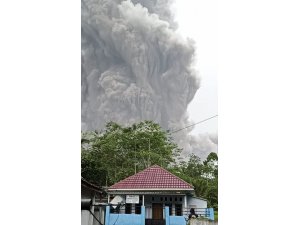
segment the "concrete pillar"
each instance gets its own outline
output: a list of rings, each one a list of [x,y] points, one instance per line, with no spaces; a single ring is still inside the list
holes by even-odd
[[[142,195],[142,206],[144,206],[144,195]]]
[[[93,225],[94,218],[93,215],[90,214],[89,219],[88,225]],[[95,200],[95,196],[93,196],[92,201],[91,213],[92,212],[94,215],[94,208]]]
[[[213,221],[214,221],[214,209],[212,208],[208,208],[209,212],[209,219]]]
[[[145,206],[141,206],[141,223],[139,224],[144,225],[145,225]]]
[[[185,213],[189,213],[187,211],[187,195],[185,195],[184,198],[184,205],[183,214]]]
[[[171,210],[170,208],[171,212],[171,215],[175,215],[175,204],[173,203],[171,203]]]
[[[110,221],[110,206],[106,206],[105,221],[105,225],[109,225]]]
[[[170,221],[169,208],[167,205],[165,208],[165,221],[166,221],[165,225],[170,225]]]

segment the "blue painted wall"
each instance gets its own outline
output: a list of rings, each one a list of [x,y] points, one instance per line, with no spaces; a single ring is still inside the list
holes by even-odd
[[[208,208],[209,212],[209,219],[213,221],[214,221],[214,209],[212,208]]]
[[[145,208],[143,205],[141,208],[141,214],[111,214],[110,212],[110,208],[108,205],[106,208],[106,212],[105,225],[145,225]]]
[[[212,208],[206,208],[206,217],[210,220],[214,221],[214,209]]]
[[[141,214],[111,214],[110,212],[110,208],[108,205],[106,208],[105,225],[145,225],[145,208],[143,205],[141,208]],[[186,221],[184,217],[185,216],[170,216],[169,213],[169,207],[165,207],[165,217],[166,225],[186,225]],[[213,208],[207,208],[206,211],[206,215],[210,220],[214,220],[214,213]]]
[[[140,215],[132,214],[111,214],[110,216],[110,220],[109,225],[140,225],[141,223],[141,217]]]
[[[165,207],[165,215],[166,225],[186,225],[186,222],[184,217],[182,216],[170,216],[169,213],[169,207]]]
[[[166,225],[170,225],[170,220],[169,211],[169,207],[166,206],[165,209],[165,217]]]

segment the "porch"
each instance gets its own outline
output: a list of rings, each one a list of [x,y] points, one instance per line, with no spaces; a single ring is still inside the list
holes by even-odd
[[[106,210],[105,221],[105,225],[186,225],[187,214],[182,215],[180,216],[170,215],[170,211],[168,206],[164,207],[162,210],[162,217],[159,219],[152,219],[154,218],[148,219],[146,217],[146,207],[144,206],[140,206],[141,213],[139,214],[129,214],[111,213],[111,207],[107,205]],[[210,220],[214,220],[214,213],[212,208],[208,208],[206,209],[198,209],[199,213],[201,211],[203,212],[198,214]]]
[[[128,191],[126,194],[118,192],[118,194],[114,193],[116,195],[109,195],[108,199],[108,203],[112,204],[116,204],[125,203],[118,211],[118,213],[123,214],[141,214],[141,207],[145,205],[145,217],[147,221],[151,221],[148,219],[156,220],[160,220],[164,219],[165,215],[163,209],[168,206],[169,210],[169,216],[182,216],[184,211],[188,206],[190,196],[186,194],[178,192],[178,194],[163,192],[156,192],[152,193],[142,192],[144,193],[137,192],[133,192],[128,195]],[[115,210],[112,208],[110,213],[114,213]],[[149,222],[148,222],[146,223],[150,225],[155,225]],[[132,198],[129,200],[128,198]]]
[[[158,165],[153,165],[138,173],[118,182],[107,189],[108,197],[108,204],[122,206],[116,210],[108,208],[106,214],[107,221],[104,225],[185,225],[186,221],[184,216],[188,215],[184,213],[191,208],[207,208],[207,201],[204,199],[194,197],[194,189],[192,185],[181,179]]]

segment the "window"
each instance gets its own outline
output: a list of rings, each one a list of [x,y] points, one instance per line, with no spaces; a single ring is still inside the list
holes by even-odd
[[[152,201],[154,201],[154,197],[152,197]]]
[[[170,201],[172,201],[172,197],[170,197]]]
[[[175,215],[178,216],[182,216],[182,204],[175,204]]]
[[[182,197],[180,197],[180,201],[182,201]]]
[[[167,201],[167,197],[165,197],[165,201]]]
[[[160,201],[163,201],[163,197],[160,197]]]
[[[141,214],[141,204],[135,204],[135,214]]]
[[[130,204],[125,204],[125,214],[131,214],[131,209],[132,205]]]
[[[177,197],[175,197],[175,201],[177,201]]]

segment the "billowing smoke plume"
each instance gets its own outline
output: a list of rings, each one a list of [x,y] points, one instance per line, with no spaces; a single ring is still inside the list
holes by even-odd
[[[188,125],[187,107],[199,87],[199,81],[192,66],[195,49],[192,41],[181,38],[176,32],[177,25],[174,21],[170,8],[171,0],[82,0],[82,130],[102,129],[107,122],[112,121],[126,125],[144,120],[153,120],[166,129],[177,129]],[[178,142],[184,147],[191,138],[181,134],[178,138]]]

